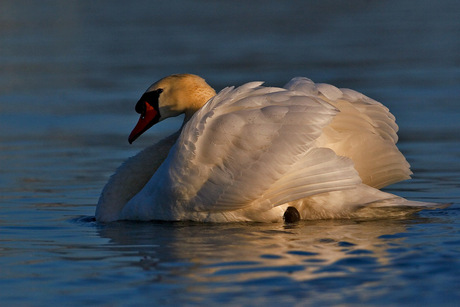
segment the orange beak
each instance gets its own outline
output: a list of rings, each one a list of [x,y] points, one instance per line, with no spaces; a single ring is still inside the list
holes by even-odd
[[[143,113],[141,115],[138,122],[135,127],[130,134],[128,140],[131,145],[138,137],[155,124],[158,123],[160,116],[159,112],[147,102],[145,102],[145,109]]]

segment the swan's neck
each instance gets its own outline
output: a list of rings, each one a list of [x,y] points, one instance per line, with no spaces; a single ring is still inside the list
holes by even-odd
[[[100,197],[96,211],[96,217],[99,221],[103,221],[107,222],[119,219],[119,215],[128,201],[136,195],[141,190],[154,174],[166,158],[170,150],[175,143],[180,134],[180,130],[157,143],[146,148],[126,161],[109,180]]]
[[[189,121],[196,112],[212,98],[216,95],[215,90],[207,84],[206,84],[194,89],[193,92],[189,93],[187,98],[183,100],[187,102],[187,106],[184,110],[185,116],[184,120],[184,124]]]

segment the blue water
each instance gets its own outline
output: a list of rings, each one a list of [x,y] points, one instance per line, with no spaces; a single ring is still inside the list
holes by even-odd
[[[109,306],[168,305],[244,305],[249,306],[292,305],[454,305],[460,302],[460,4],[457,0],[427,1],[192,1],[18,1],[2,0],[0,6],[0,305],[46,306],[87,304]],[[384,103],[396,115],[400,130],[399,147],[412,165],[413,179],[387,187],[387,191],[415,200],[454,203],[450,208],[424,212],[402,219],[315,221],[292,225],[274,224],[241,224],[215,225],[188,223],[133,223],[96,224],[92,219],[99,194],[109,176],[124,159],[180,127],[180,119],[170,120],[155,127],[130,146],[126,138],[137,120],[133,105],[148,86],[161,77],[176,72],[196,73],[204,77],[217,89],[254,80],[265,80],[269,85],[282,86],[294,76],[306,76],[316,81],[355,89]]]

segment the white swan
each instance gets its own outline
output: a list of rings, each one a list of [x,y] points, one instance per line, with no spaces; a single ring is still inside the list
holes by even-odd
[[[358,216],[371,216],[395,213],[388,207],[436,207],[435,204],[409,201],[377,189],[411,177],[409,165],[396,146],[398,127],[392,114],[380,103],[350,89],[339,89],[329,84],[316,84],[306,78],[294,78],[284,88],[264,87],[261,82],[251,82],[236,88],[228,87],[217,94],[201,77],[189,74],[179,74],[164,78],[150,86],[136,105],[136,111],[142,115],[129,138],[130,143],[158,121],[185,113],[184,125],[178,132],[147,148],[125,162],[110,179],[100,197],[96,211],[96,219],[105,222],[120,220],[185,220],[219,222],[240,221],[273,221],[328,218],[342,218]]]

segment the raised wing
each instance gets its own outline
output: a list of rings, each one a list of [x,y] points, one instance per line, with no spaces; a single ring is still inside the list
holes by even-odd
[[[337,109],[323,100],[301,93],[279,88],[262,87],[260,82],[252,82],[237,88],[226,88],[199,110],[184,128],[176,145],[167,161],[168,177],[167,181],[172,189],[171,194],[176,196],[184,210],[216,212],[242,209],[250,205],[254,206],[263,205],[267,210],[277,205],[317,193],[347,188],[361,182],[349,159],[337,156],[331,149],[317,148],[315,143],[324,129],[338,113]]]
[[[398,126],[395,122],[395,118],[384,105],[358,92],[348,89],[340,89],[328,84],[316,84],[306,78],[295,78],[284,87],[301,92],[314,97],[318,97],[328,102],[341,111],[324,130],[323,134],[318,140],[318,146],[331,148],[339,155],[351,158],[363,182],[371,187],[380,188],[396,182],[410,178],[411,173],[409,164],[396,146]]]

